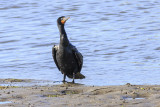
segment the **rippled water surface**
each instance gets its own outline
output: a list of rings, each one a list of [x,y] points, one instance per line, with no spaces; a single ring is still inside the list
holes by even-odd
[[[67,22],[65,26],[69,39],[78,49],[84,55],[84,65],[82,70],[82,74],[86,75],[86,79],[80,80],[76,80],[76,82],[88,85],[120,85],[128,83],[135,84],[160,84],[160,7],[160,1],[156,0],[103,0],[99,1],[91,0],[84,1],[78,0],[74,1],[74,0],[22,0],[4,0],[0,2],[0,78],[11,78],[34,79],[58,81],[61,81],[63,77],[56,67],[53,61],[51,51],[52,46],[59,43],[59,34],[56,21],[59,16],[69,16],[71,17]],[[67,79],[68,81],[72,81],[71,79]]]

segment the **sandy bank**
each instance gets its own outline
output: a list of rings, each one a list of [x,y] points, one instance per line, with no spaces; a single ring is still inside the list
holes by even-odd
[[[12,83],[21,82],[27,82],[28,83],[33,81],[31,80],[17,80],[11,79],[11,81],[8,79],[0,79],[0,107],[15,107],[67,107],[94,107],[92,106],[99,107],[97,106],[106,107],[160,107],[160,85],[132,85],[128,83],[129,84],[118,86],[86,86],[84,85],[67,83],[59,85],[48,85],[42,86],[38,85],[30,86],[13,86]],[[6,83],[8,82],[12,84],[9,86],[2,86],[2,83]]]

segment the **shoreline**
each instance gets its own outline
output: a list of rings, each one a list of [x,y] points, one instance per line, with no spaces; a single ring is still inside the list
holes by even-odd
[[[55,106],[60,107],[78,107],[95,106],[95,107],[99,106],[104,107],[153,107],[160,107],[160,85],[134,85],[127,83],[126,85],[106,86],[88,86],[80,84],[64,83],[66,84],[52,85],[51,84],[45,85],[35,85],[34,84],[39,82],[41,83],[45,83],[45,81],[41,81],[35,82],[36,80],[18,79],[0,79],[0,106],[6,107],[10,106],[21,107],[51,107]],[[23,86],[24,83],[30,84],[34,85],[31,86]],[[3,86],[2,84],[6,84],[7,83],[12,85],[7,86]],[[23,84],[20,86],[13,86],[19,83]]]

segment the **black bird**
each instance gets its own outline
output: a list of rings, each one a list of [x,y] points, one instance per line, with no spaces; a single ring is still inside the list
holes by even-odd
[[[82,54],[78,51],[76,47],[72,45],[69,41],[66,33],[64,27],[65,22],[70,18],[68,17],[62,16],[57,19],[57,24],[60,34],[60,41],[59,45],[54,45],[52,49],[52,55],[55,63],[57,67],[62,74],[64,74],[63,82],[65,82],[65,80],[66,76],[70,78],[73,78],[73,81],[72,81],[74,84],[74,79],[82,79],[86,77],[80,73],[81,71],[81,70],[83,63],[83,58]]]

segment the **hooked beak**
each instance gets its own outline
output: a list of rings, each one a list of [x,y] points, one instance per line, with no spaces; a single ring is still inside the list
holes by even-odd
[[[64,17],[61,21],[62,24],[66,24],[64,23],[71,17]]]

